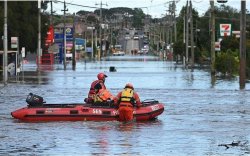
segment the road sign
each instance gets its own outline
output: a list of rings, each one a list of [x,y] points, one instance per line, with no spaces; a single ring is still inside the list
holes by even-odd
[[[236,38],[240,38],[240,31],[232,31],[232,34],[234,34]]]
[[[18,45],[18,37],[11,37],[11,48],[16,49]]]
[[[23,58],[25,57],[25,47],[22,47],[21,53]]]
[[[50,53],[55,53],[53,54],[59,53],[59,46],[56,44],[51,45],[48,49],[49,54]]]
[[[96,28],[94,27],[87,27],[87,30],[94,30]]]
[[[215,42],[215,51],[220,51],[221,45],[220,47],[220,42]]]
[[[223,36],[230,36],[231,34],[231,24],[220,24],[220,35]]]

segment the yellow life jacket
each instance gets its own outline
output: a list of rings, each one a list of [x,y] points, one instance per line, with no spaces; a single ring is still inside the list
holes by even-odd
[[[134,93],[133,89],[129,88],[126,88],[122,91],[121,95],[120,102],[132,102],[132,104],[134,99],[133,96]]]
[[[94,103],[96,103],[103,102],[103,98],[102,100],[98,95],[94,95]]]

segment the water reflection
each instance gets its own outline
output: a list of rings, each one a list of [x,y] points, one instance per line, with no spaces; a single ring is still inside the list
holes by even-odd
[[[123,132],[128,131],[133,131],[133,129],[137,127],[137,126],[136,122],[129,122],[127,123],[119,123],[117,127],[117,130],[120,131],[125,131]]]

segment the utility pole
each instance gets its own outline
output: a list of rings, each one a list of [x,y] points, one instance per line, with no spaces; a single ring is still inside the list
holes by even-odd
[[[210,7],[211,17],[211,73],[213,77],[215,74],[215,21],[214,6],[214,0],[212,0],[210,1],[211,9]]]
[[[100,40],[99,38],[100,42],[100,54],[98,55],[99,57],[99,61],[102,55],[103,55],[102,48],[102,6],[104,5],[101,0],[100,7],[100,21],[99,19],[100,23],[99,32]],[[106,6],[108,5],[106,4],[105,4]],[[97,3],[96,5],[98,5]]]
[[[194,65],[194,43],[193,28],[193,22],[192,7],[192,1],[190,1],[190,13],[189,11],[190,17],[190,22],[191,36],[191,66],[193,69]]]
[[[245,87],[246,70],[246,2],[247,1],[243,0],[241,2],[241,16],[240,23],[241,21],[240,28],[240,89],[244,89]]]
[[[186,25],[186,14],[184,9],[183,23],[183,43],[185,43],[185,35],[186,31],[185,33]]]
[[[53,5],[52,0],[50,2],[51,6],[51,10],[50,21],[50,25],[53,25],[53,12],[54,14],[53,9]]]
[[[176,17],[174,16],[176,16],[175,12],[176,8],[175,0],[173,2],[173,10],[171,11],[173,11],[174,25],[174,32],[175,40],[174,40],[176,43],[177,39],[177,34],[176,21]]]
[[[97,50],[97,37],[98,39],[97,34],[97,30],[95,28],[94,32],[95,40],[95,46]],[[96,52],[96,51],[95,50],[95,52]],[[95,54],[96,56],[96,53]],[[94,57],[95,59],[95,56]]]
[[[67,8],[66,10],[66,5],[65,0],[64,1],[64,9],[60,11],[63,11],[64,13],[64,31],[63,29],[64,37],[64,45],[63,43],[64,47],[63,45],[64,49],[63,47],[64,51],[64,61],[63,59],[64,66],[64,70],[66,70],[66,33],[65,28],[66,30],[65,24],[66,20],[65,16],[65,12],[69,10]]]
[[[76,52],[75,49],[75,34],[74,36],[75,32],[75,17],[76,19],[75,14],[74,12],[73,17],[73,42],[72,57],[72,68],[74,71],[76,67],[75,52]]]
[[[38,0],[38,42],[37,57],[38,58],[37,60],[38,62],[37,61],[38,68],[38,70],[41,62],[41,0]]]
[[[94,30],[95,29],[93,25],[92,24],[91,37],[91,41],[92,53],[92,57],[91,55],[92,59],[93,61],[94,59],[94,40],[93,36]]]
[[[186,39],[185,42],[186,52],[185,65],[187,66],[188,65],[189,55],[188,49],[189,51],[188,47],[189,43],[189,9],[188,2],[187,0],[186,9],[186,16],[185,20],[186,32],[186,37],[185,35]]]
[[[4,85],[7,85],[8,77],[7,67],[8,61],[8,44],[7,29],[7,0],[5,0],[4,3],[4,47],[3,62],[3,75]]]

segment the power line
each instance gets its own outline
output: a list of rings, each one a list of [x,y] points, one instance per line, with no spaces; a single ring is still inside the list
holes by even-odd
[[[61,3],[66,3],[64,4],[70,5],[82,7],[91,8],[98,9],[98,7],[88,6],[77,4],[67,2],[59,1],[55,1]]]

